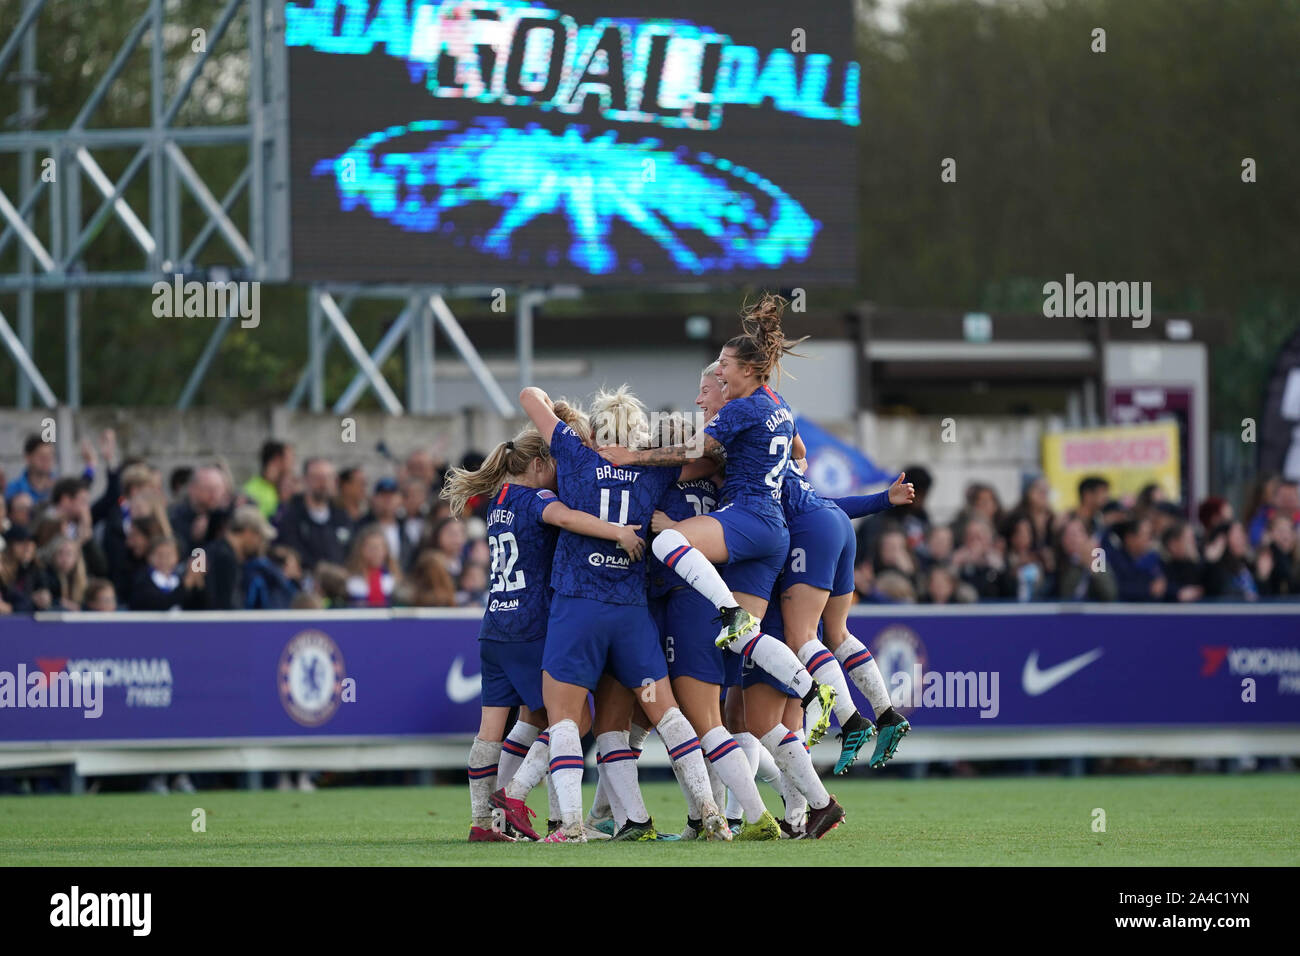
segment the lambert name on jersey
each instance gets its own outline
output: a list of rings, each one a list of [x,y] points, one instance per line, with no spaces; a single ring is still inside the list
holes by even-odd
[[[507,509],[494,509],[489,513],[487,522],[489,525],[498,524],[513,524],[514,520],[514,513]]]

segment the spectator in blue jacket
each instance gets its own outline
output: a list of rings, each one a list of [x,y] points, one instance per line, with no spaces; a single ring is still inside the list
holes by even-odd
[[[23,452],[26,466],[23,472],[9,483],[5,490],[5,498],[12,498],[22,492],[30,495],[34,503],[38,506],[48,499],[53,489],[55,480],[55,453],[53,443],[46,441],[38,434],[32,434],[24,441]]]
[[[1110,569],[1115,578],[1119,601],[1142,601],[1163,600],[1167,583],[1159,555],[1153,548],[1150,520],[1135,519],[1118,522],[1107,537],[1104,545]]]
[[[266,555],[258,555],[245,564],[244,573],[247,589],[245,608],[252,610],[281,610],[291,608],[295,599],[301,591],[301,571],[296,553],[292,549],[282,546],[272,547]]]
[[[1293,528],[1300,528],[1300,485],[1290,480],[1280,480],[1273,488],[1267,503],[1260,507],[1251,521],[1249,528],[1249,543],[1251,547],[1259,547],[1271,523],[1276,516],[1281,515],[1289,519]]]

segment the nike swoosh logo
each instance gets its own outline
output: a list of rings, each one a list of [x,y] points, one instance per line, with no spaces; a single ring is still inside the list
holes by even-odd
[[[1026,661],[1022,675],[1022,687],[1027,696],[1037,696],[1046,692],[1097,660],[1103,654],[1103,648],[1099,647],[1091,651],[1044,670],[1038,668],[1038,651],[1032,651]]]
[[[446,686],[447,695],[454,703],[465,703],[477,698],[481,695],[482,673],[467,677],[463,672],[463,658],[457,657],[453,661],[447,677]]]

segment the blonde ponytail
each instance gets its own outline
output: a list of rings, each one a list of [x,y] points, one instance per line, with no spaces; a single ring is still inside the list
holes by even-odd
[[[439,496],[449,501],[453,517],[464,517],[469,500],[477,496],[494,494],[510,477],[524,475],[534,459],[550,459],[548,444],[535,429],[527,428],[519,433],[515,439],[497,446],[478,469],[472,471],[460,468],[450,468]]]
[[[628,385],[625,384],[614,390],[601,389],[594,397],[591,406],[591,415],[597,445],[622,445],[634,450],[649,447],[651,441],[649,420],[643,403],[633,394]]]

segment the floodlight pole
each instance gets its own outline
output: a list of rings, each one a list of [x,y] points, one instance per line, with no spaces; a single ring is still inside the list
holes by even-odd
[[[19,111],[15,121],[20,130],[30,130],[39,119],[36,104],[36,89],[39,79],[36,69],[36,34],[35,15],[45,0],[25,0],[24,14],[33,17],[23,37],[19,70],[16,80],[19,86]],[[30,287],[19,292],[18,319],[18,338],[24,351],[30,358],[34,349],[34,292]],[[35,179],[35,143],[29,143],[19,154],[19,174],[21,183],[20,202],[26,208],[32,198],[33,183]],[[16,404],[19,409],[28,410],[32,404],[32,377],[30,373],[18,376],[16,396]],[[21,243],[19,251],[19,273],[25,277],[31,277],[33,270],[33,257],[29,243]],[[22,222],[29,230],[33,224],[33,216],[29,210],[23,214]]]
[[[538,291],[525,291],[519,295],[516,319],[516,346],[519,391],[533,384],[534,333],[534,318],[535,308],[546,301],[546,293]]]

